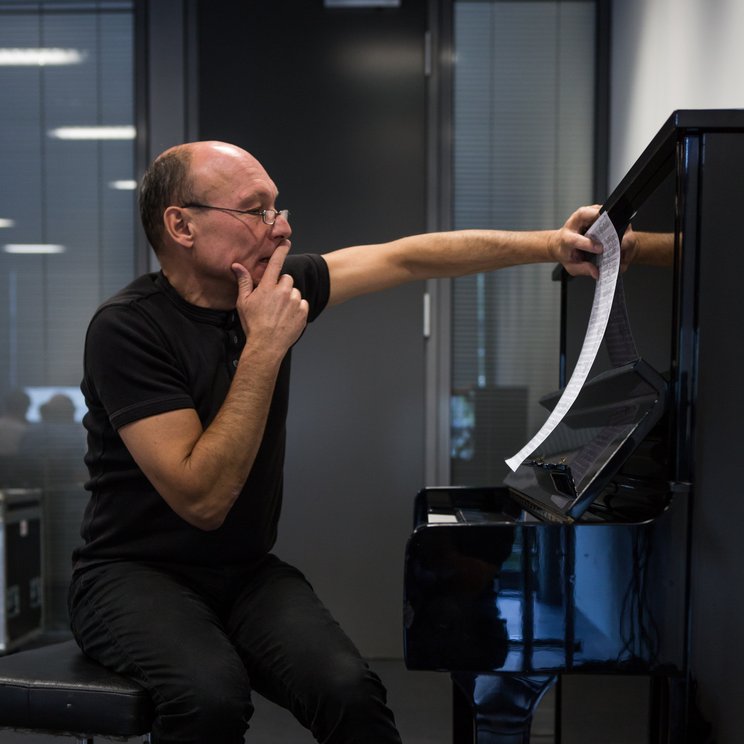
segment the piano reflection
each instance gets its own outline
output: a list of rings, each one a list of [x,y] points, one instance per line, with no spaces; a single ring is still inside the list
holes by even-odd
[[[484,744],[528,744],[532,715],[543,694],[565,673],[647,675],[651,692],[649,740],[667,743],[693,741],[689,725],[690,670],[693,502],[704,473],[727,467],[714,451],[695,457],[698,398],[716,382],[703,374],[698,344],[713,337],[698,308],[713,291],[700,276],[700,256],[711,249],[707,219],[713,199],[719,216],[731,193],[727,160],[710,154],[736,140],[739,165],[744,164],[744,111],[679,111],[674,113],[603,206],[620,238],[629,227],[645,236],[652,266],[632,265],[618,284],[605,341],[609,359],[598,362],[567,415],[539,448],[500,484],[483,487],[429,487],[416,495],[413,529],[405,551],[404,656],[409,669],[449,671],[454,682],[454,741]],[[592,284],[563,277],[561,368],[575,364],[591,302]],[[541,401],[549,410],[560,395],[554,392]],[[641,317],[631,335],[629,316]]]

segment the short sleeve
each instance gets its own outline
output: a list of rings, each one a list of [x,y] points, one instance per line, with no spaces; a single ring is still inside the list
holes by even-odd
[[[326,306],[329,298],[330,290],[330,279],[327,264],[320,254],[299,254],[294,256],[288,256],[284,264],[283,271],[291,275],[296,286],[307,301],[309,306],[309,314],[308,318],[310,322],[314,321]]]
[[[157,325],[134,304],[109,305],[99,311],[89,326],[86,341],[84,384],[89,388],[85,393],[104,409],[112,425],[116,429],[135,420],[172,410],[194,407],[181,366],[177,364],[169,343]]]

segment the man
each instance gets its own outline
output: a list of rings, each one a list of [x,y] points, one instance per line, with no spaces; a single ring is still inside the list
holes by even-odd
[[[156,708],[152,742],[241,742],[252,711],[251,689],[288,708],[322,742],[400,742],[382,686],[298,571],[272,555],[281,498],[290,348],[325,307],[408,281],[495,269],[519,263],[560,260],[572,273],[597,274],[583,253],[601,250],[580,233],[596,218],[597,207],[580,208],[561,230],[523,233],[468,231],[414,236],[378,245],[352,247],[319,256],[289,256],[291,230],[286,213],[277,210],[278,189],[259,162],[242,149],[220,142],[197,142],[166,150],[147,170],[140,191],[141,217],[163,271],[139,278],[97,310],[88,330],[82,388],[86,397],[91,499],[83,521],[84,545],[76,551],[70,602],[72,629],[83,650],[104,664],[136,679],[150,691]]]

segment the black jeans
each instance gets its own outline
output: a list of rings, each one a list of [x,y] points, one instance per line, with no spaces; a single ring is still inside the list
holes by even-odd
[[[134,678],[150,692],[157,712],[152,731],[153,743],[192,742],[235,744],[242,742],[253,708],[250,699],[252,689],[289,710],[321,742],[332,744],[400,742],[391,711],[387,707],[385,689],[298,570],[270,555],[251,569],[210,569],[198,567],[118,562],[90,568],[73,578],[69,599],[72,630],[83,651],[104,665]]]

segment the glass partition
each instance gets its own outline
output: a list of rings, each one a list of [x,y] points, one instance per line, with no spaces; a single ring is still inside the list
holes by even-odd
[[[43,489],[47,627],[66,627],[65,594],[73,545],[79,540],[80,517],[86,499],[82,417],[84,409],[80,392],[84,335],[88,320],[100,302],[134,277],[134,39],[133,2],[0,2],[0,206],[0,392],[3,411],[0,420],[0,490],[11,486]]]
[[[559,227],[578,206],[592,202],[595,97],[595,2],[539,0],[533,2],[458,0],[454,6],[454,227],[530,230]],[[559,386],[560,285],[551,278],[553,265],[518,266],[493,273],[454,280],[452,295],[452,374],[450,448],[451,483],[465,485],[499,484],[509,470],[503,460],[517,452],[546,417],[538,398]]]

